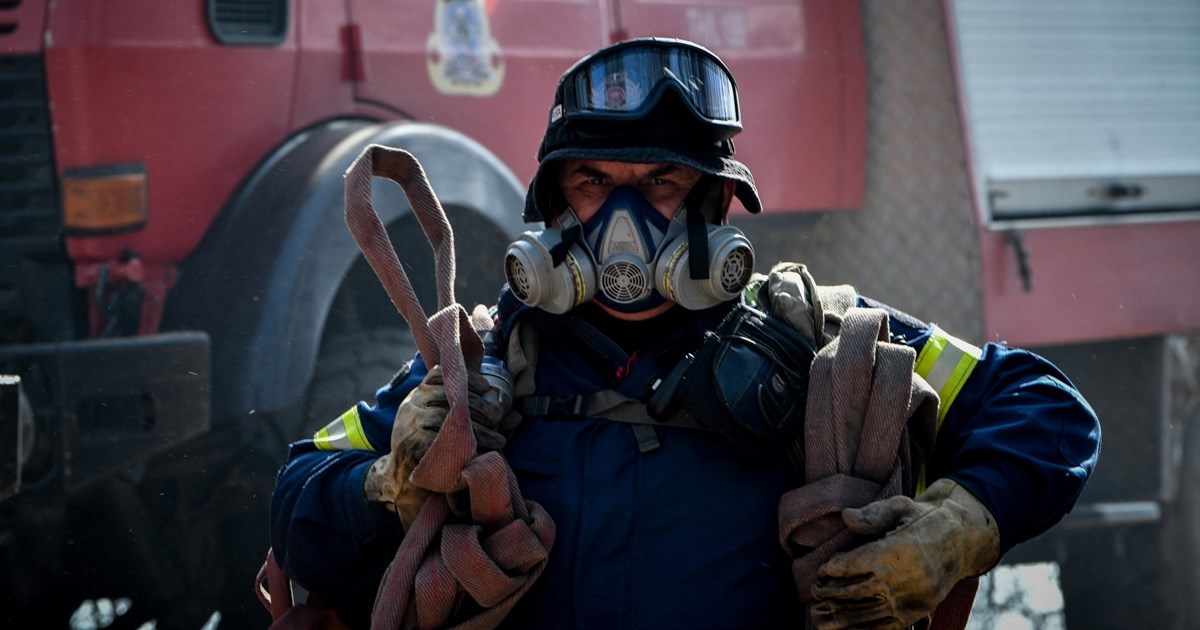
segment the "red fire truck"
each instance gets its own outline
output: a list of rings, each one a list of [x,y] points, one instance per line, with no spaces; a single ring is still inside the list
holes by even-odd
[[[412,342],[342,224],[342,172],[368,142],[403,147],[420,158],[457,231],[459,299],[468,304],[494,300],[503,248],[518,231],[523,197],[558,74],[580,56],[626,36],[662,35],[690,38],[719,52],[740,82],[745,128],[737,153],[755,172],[767,211],[761,217],[735,216],[766,266],[781,259],[807,262],[821,283],[847,283],[977,343],[999,341],[1036,348],[1063,366],[1097,408],[1106,431],[1102,462],[1078,507],[1064,523],[1005,560],[1056,560],[1062,568],[1068,621],[1076,628],[1200,623],[1200,426],[1197,422],[1200,305],[1200,6],[1167,0],[1053,3],[970,0],[431,0],[400,2],[380,0],[7,0],[0,2],[0,370],[0,537],[5,623],[36,618],[59,626],[82,598],[125,597],[165,626],[196,627],[216,609],[230,621],[263,622],[248,585],[267,545],[265,521],[272,476],[290,440],[305,435],[385,381],[412,351]],[[375,203],[418,283],[427,248],[398,187],[378,182]]]

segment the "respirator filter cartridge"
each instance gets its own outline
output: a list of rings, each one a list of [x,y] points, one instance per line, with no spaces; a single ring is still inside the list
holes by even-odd
[[[729,226],[719,226],[709,230],[708,238],[709,258],[708,262],[709,272],[707,279],[692,279],[690,275],[689,246],[686,237],[677,238],[660,257],[656,267],[656,287],[660,293],[689,310],[700,310],[737,297],[748,283],[754,268],[754,256],[752,244],[739,229]]]
[[[577,244],[572,245],[559,265],[554,265],[547,242],[557,245],[562,239],[561,228],[547,228],[540,232],[527,232],[521,235],[509,246],[505,256],[504,269],[507,281],[516,297],[525,304],[540,308],[552,314],[563,314],[575,307],[591,300],[596,292],[596,274],[590,256]]]

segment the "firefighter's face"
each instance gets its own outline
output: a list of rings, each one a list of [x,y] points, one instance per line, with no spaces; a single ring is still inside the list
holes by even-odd
[[[670,218],[680,206],[694,184],[699,180],[701,172],[686,166],[669,163],[642,164],[591,160],[566,160],[559,168],[559,183],[569,206],[573,208],[579,220],[586,223],[604,203],[613,189],[622,186],[632,186],[664,216]]]
[[[566,201],[581,222],[587,223],[604,204],[614,189],[623,186],[633,187],[664,217],[671,218],[681,206],[691,189],[700,180],[702,173],[690,167],[672,163],[631,163],[591,160],[566,160],[560,165],[558,180]],[[675,302],[668,302],[644,311],[632,313],[618,312],[596,301],[598,306],[616,318],[632,321],[650,319],[670,309]],[[730,180],[726,182],[720,216],[724,216],[733,195],[734,182]],[[550,224],[557,225],[557,218]]]

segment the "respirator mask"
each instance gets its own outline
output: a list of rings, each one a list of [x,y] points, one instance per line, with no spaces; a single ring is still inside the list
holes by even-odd
[[[670,220],[662,215],[634,187],[616,187],[598,211],[584,225],[569,207],[560,215],[560,226],[523,234],[507,249],[504,266],[507,280],[515,296],[525,304],[559,315],[593,299],[617,312],[630,313],[648,310],[671,300],[690,310],[701,310],[735,298],[747,284],[753,271],[753,250],[749,241],[737,227],[708,224],[699,208],[712,183],[701,181]]]

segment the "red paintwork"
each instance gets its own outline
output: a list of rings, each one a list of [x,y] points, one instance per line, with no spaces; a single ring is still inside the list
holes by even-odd
[[[745,95],[746,132],[738,139],[738,156],[753,167],[768,211],[851,208],[861,205],[865,135],[865,75],[858,4],[829,0],[760,0],[697,8],[674,2],[631,2],[627,0],[487,1],[491,33],[502,49],[506,75],[497,93],[489,96],[446,95],[433,88],[426,67],[426,46],[434,25],[435,0],[399,4],[391,0],[293,0],[288,38],[278,47],[216,45],[204,21],[204,2],[146,2],[139,0],[57,0],[52,3],[25,2],[22,9],[29,17],[20,44],[33,53],[41,42],[38,15],[46,15],[45,55],[58,170],[131,162],[144,164],[149,178],[149,219],[144,229],[119,235],[67,237],[68,254],[80,265],[106,264],[134,252],[152,274],[181,263],[199,242],[237,186],[265,156],[298,129],[335,117],[411,118],[452,127],[480,141],[525,181],[532,176],[554,86],[561,71],[576,59],[610,42],[613,33],[683,36],[711,46],[729,61]],[[714,15],[743,26],[735,32],[712,28]],[[356,44],[361,54],[355,59],[346,53]]]
[[[672,36],[692,39],[718,52],[737,79],[743,110],[744,132],[735,139],[738,157],[752,169],[767,212],[780,211],[853,209],[863,205],[866,103],[865,59],[859,3],[836,0],[759,0],[690,6],[662,0],[619,0],[622,28],[631,36]]]
[[[176,267],[161,265],[145,266],[140,259],[135,258],[126,262],[84,263],[77,266],[75,272],[75,285],[83,287],[96,287],[102,274],[106,286],[114,290],[119,290],[129,285],[136,285],[142,288],[142,297],[137,335],[146,335],[156,332],[161,322],[167,293],[179,277]],[[106,319],[97,307],[89,308],[89,330],[92,337],[99,337]]]
[[[531,177],[553,87],[565,65],[609,42],[614,34],[682,36],[716,49],[731,66],[743,95],[745,131],[737,140],[738,156],[753,168],[768,212],[854,208],[863,202],[866,83],[859,3],[840,0],[732,0],[695,5],[669,0],[488,0],[491,36],[501,45],[506,77],[496,94],[484,97],[441,94],[432,87],[425,65],[436,0],[398,4],[392,0],[293,0],[288,40],[274,48],[215,45],[203,19],[203,2],[57,0],[48,4],[26,0],[15,11],[21,27],[6,39],[9,52],[36,52],[44,41],[59,170],[134,161],[145,165],[149,178],[149,222],[141,231],[117,235],[67,238],[68,253],[85,270],[135,251],[149,273],[161,277],[195,248],[231,194],[258,162],[296,130],[334,117],[411,118],[452,127],[482,142],[524,180]],[[1003,236],[980,227],[982,287],[987,332],[1014,343],[1041,344],[1200,328],[1200,294],[1194,288],[1200,264],[1200,225],[1192,223],[1037,230],[1026,232],[1034,283],[1032,294],[1021,290],[1012,253]],[[362,55],[355,60],[346,54],[349,41],[358,43]]]
[[[491,97],[447,96],[431,88],[425,67],[426,41],[432,28],[434,2],[412,3],[402,8],[383,0],[347,0],[362,48],[361,69],[366,79],[356,87],[346,76],[357,69],[344,56],[345,8],[331,2],[294,2],[289,40],[277,47],[232,47],[213,44],[198,6],[128,0],[60,0],[50,9],[46,55],[60,169],[124,162],[145,163],[150,181],[150,221],[138,234],[68,238],[69,254],[78,261],[104,261],[133,249],[150,264],[179,263],[195,247],[236,184],[293,130],[329,117],[370,112],[377,116],[404,114],[464,131],[492,150],[524,180],[531,176],[551,92],[561,70],[575,59],[605,44],[616,27],[606,2],[518,2],[492,3],[491,32],[503,48],[507,73],[500,91]],[[730,61],[745,93],[747,130],[739,140],[739,156],[753,165],[768,211],[857,207],[861,203],[865,92],[857,6],[829,1],[789,2],[731,3],[747,25],[746,44],[707,41]],[[622,23],[632,35],[673,34],[705,39],[705,33],[689,26],[685,6],[641,4],[621,6]],[[781,98],[805,114],[773,121]],[[355,97],[393,110],[353,102]],[[798,186],[790,174],[806,173]]]
[[[3,36],[5,54],[36,54],[42,50],[43,35],[45,19],[45,6],[39,2],[26,1],[4,10],[0,20],[0,24],[13,26],[14,30]]]
[[[855,208],[862,205],[865,135],[865,71],[859,10],[856,2],[775,0],[699,9],[675,3],[620,2],[620,25],[602,3],[501,2],[491,21],[491,34],[503,47],[506,74],[501,89],[491,98],[448,96],[431,89],[413,90],[413,78],[425,79],[425,48],[434,11],[432,2],[408,7],[405,20],[363,17],[379,7],[379,0],[350,0],[354,19],[360,24],[367,78],[359,88],[361,98],[399,104],[413,117],[464,130],[494,152],[524,181],[532,176],[554,86],[562,70],[578,58],[608,43],[614,30],[633,36],[677,36],[692,39],[717,50],[731,67],[743,96],[745,131],[736,141],[739,155],[754,171],[767,211]],[[712,14],[746,26],[736,37],[700,27],[710,22],[697,17]]]
[[[486,97],[443,94],[432,88],[426,66],[426,47],[434,22],[435,2],[411,2],[402,9],[387,0],[349,0],[352,18],[360,27],[366,78],[358,88],[359,98],[396,105],[416,120],[427,121],[462,131],[484,145],[513,170],[521,181],[528,181],[536,168],[536,152],[545,127],[554,89],[561,71],[578,58],[606,44],[609,30],[608,14],[598,2],[498,2],[490,20],[490,33],[503,49],[505,79],[496,94]]]
[[[68,237],[68,253],[76,262],[109,261],[128,249],[137,252],[149,264],[179,262],[191,252],[239,181],[288,133],[289,103],[295,79],[295,36],[277,49],[215,46],[202,19],[202,3],[142,2],[138,0],[55,0],[49,13],[49,30],[52,43],[45,51],[58,166],[60,170],[125,162],[143,163],[147,169],[149,214],[147,226],[138,232],[100,237]]]
[[[1200,330],[1200,221],[1026,230],[1023,234],[1032,275],[1033,292],[1023,291],[1015,255],[1002,233],[981,230],[982,284],[988,341],[1005,341],[1015,345],[1057,344]]]

